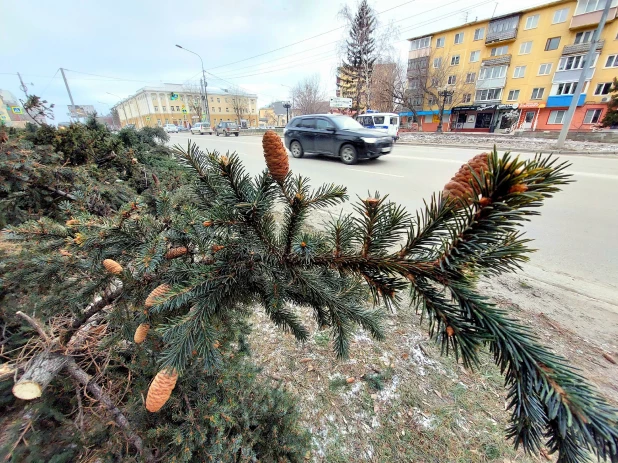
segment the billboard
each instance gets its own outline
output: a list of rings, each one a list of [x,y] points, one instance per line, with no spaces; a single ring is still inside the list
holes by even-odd
[[[350,98],[346,98],[336,97],[334,98],[330,98],[330,107],[333,108],[351,108],[352,106],[352,99]]]
[[[72,118],[83,118],[87,117],[91,114],[93,114],[96,112],[93,105],[67,105]]]

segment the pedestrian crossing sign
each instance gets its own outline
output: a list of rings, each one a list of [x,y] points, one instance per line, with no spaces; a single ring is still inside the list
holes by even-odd
[[[187,109],[183,108],[182,111],[183,114],[187,114]]]
[[[15,114],[23,114],[23,111],[21,107],[11,107],[12,112]]]

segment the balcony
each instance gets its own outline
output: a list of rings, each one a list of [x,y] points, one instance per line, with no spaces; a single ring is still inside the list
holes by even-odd
[[[493,19],[489,24],[487,36],[485,41],[486,45],[491,44],[514,41],[517,36],[518,26],[520,17],[517,13],[517,15],[498,18]]]
[[[511,30],[500,32],[488,33],[486,39],[485,44],[494,44],[502,42],[510,42],[515,40],[517,36],[518,29],[516,28]]]
[[[546,107],[550,108],[555,107],[569,107],[572,101],[573,95],[556,95],[554,96],[549,96],[547,100]],[[581,94],[578,102],[577,106],[582,106],[586,99],[586,94]]]
[[[581,54],[586,53],[590,49],[591,43],[587,42],[588,43],[583,43],[567,45],[563,47],[562,55]],[[603,48],[605,41],[603,40],[597,44],[596,51],[601,52]]]
[[[559,71],[555,72],[552,79],[552,83],[575,82],[579,80],[582,70],[581,68],[579,69],[574,69]],[[585,81],[590,81],[594,74],[596,68],[588,68],[586,77]]]
[[[476,85],[476,89],[481,89],[500,88],[504,88],[506,81],[506,76],[504,77],[484,79],[482,80],[477,80]]]
[[[481,66],[485,66],[508,65],[510,65],[511,60],[511,56],[509,53],[505,55],[497,56],[498,57],[493,57],[482,60]]]
[[[603,11],[601,10],[592,12],[573,15],[570,25],[570,29],[573,30],[588,28],[598,25],[600,21]],[[611,7],[606,22],[609,23],[616,19],[618,8],[616,7]]]

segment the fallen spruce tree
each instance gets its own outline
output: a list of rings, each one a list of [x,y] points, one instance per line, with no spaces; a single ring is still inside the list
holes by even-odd
[[[381,340],[383,312],[399,302],[398,293],[411,290],[414,302],[428,320],[430,335],[440,343],[444,354],[454,354],[466,367],[475,368],[480,348],[488,348],[505,378],[510,416],[507,436],[530,453],[537,453],[544,444],[563,462],[584,462],[589,454],[618,462],[618,413],[568,362],[543,347],[532,332],[477,291],[479,277],[515,271],[531,251],[519,227],[554,193],[569,181],[566,166],[542,155],[528,161],[494,151],[473,157],[415,216],[377,193],[355,204],[355,213],[336,216],[322,230],[307,232],[310,211],[340,204],[347,199],[346,188],[332,184],[311,190],[307,178],[289,172],[287,153],[276,133],[266,132],[263,141],[267,170],[253,179],[245,171],[237,155],[202,152],[193,144],[174,150],[179,162],[192,172],[192,189],[160,194],[153,211],[136,199],[111,218],[102,219],[82,211],[71,211],[65,225],[43,219],[6,229],[7,239],[30,243],[32,259],[9,271],[6,278],[47,288],[36,317],[21,311],[18,316],[39,333],[20,359],[11,366],[16,372],[13,393],[26,399],[48,395],[53,376],[81,384],[111,412],[129,444],[122,455],[145,460],[214,461],[302,461],[307,437],[293,425],[294,413],[279,409],[268,423],[259,423],[260,438],[248,442],[240,415],[225,412],[217,387],[229,379],[229,372],[247,365],[241,359],[252,309],[260,305],[275,325],[304,342],[310,334],[294,307],[311,307],[317,326],[329,329],[337,356],[348,356],[351,337],[358,326]],[[238,386],[224,397],[242,408],[260,404],[263,410],[274,410],[271,396],[263,395],[263,404]],[[280,221],[274,211],[278,206],[284,211]],[[232,374],[242,382],[245,374]],[[368,294],[374,303],[367,307]]]

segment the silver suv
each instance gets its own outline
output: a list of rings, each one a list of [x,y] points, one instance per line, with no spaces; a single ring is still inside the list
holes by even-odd
[[[209,123],[203,122],[197,122],[192,126],[190,130],[192,134],[204,134],[208,133],[210,135],[214,134],[212,128]]]
[[[235,122],[220,122],[217,126],[215,130],[216,135],[223,134],[227,137],[231,134],[234,134],[235,136],[239,136],[239,125]]]

